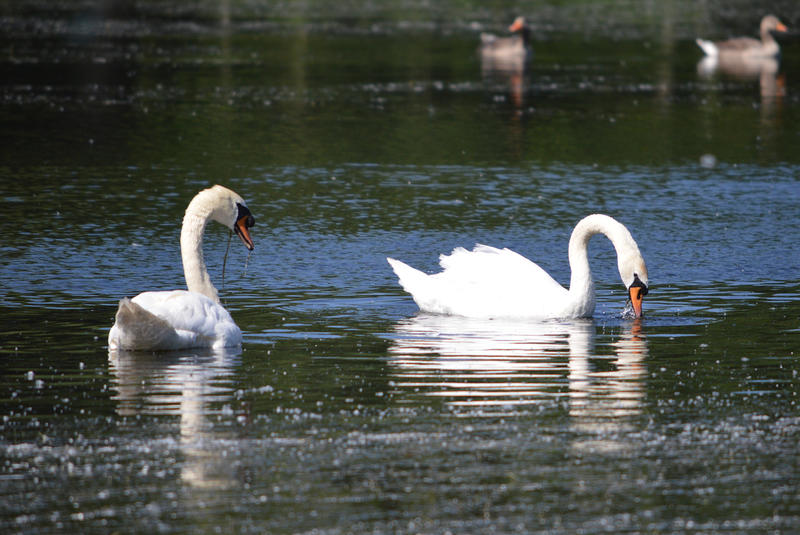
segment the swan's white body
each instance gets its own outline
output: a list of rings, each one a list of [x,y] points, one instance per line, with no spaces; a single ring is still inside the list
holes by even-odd
[[[199,293],[184,290],[143,292],[131,299],[125,298],[120,301],[115,323],[109,334],[109,349],[158,351],[191,348],[211,348],[216,349],[239,346],[242,339],[241,331],[228,312],[222,305]]]
[[[215,220],[236,231],[250,250],[253,245],[247,228],[253,224],[253,219],[242,198],[232,191],[221,186],[214,186],[197,194],[187,208],[183,221],[181,236],[181,249],[184,272],[188,290],[144,292],[130,299],[126,298],[120,301],[115,323],[109,332],[108,343],[111,350],[141,350],[152,351],[191,348],[211,348],[215,349],[239,346],[242,338],[241,331],[228,312],[221,304],[216,289],[210,280],[203,257],[202,238],[208,220]]]
[[[569,243],[569,261],[572,272],[569,291],[563,287],[539,266],[526,258],[510,250],[478,245],[471,251],[459,247],[449,255],[440,255],[441,273],[429,275],[391,258],[387,259],[397,275],[400,283],[424,312],[480,318],[528,318],[537,319],[590,317],[595,309],[594,285],[588,261],[587,250],[590,237],[601,232],[611,240],[617,252],[620,276],[634,298],[638,297],[638,316],[641,311],[641,295],[632,293],[634,288],[644,288],[645,294],[648,282],[646,266],[637,246],[630,233],[624,226],[609,216],[595,214],[583,218],[573,230]]]

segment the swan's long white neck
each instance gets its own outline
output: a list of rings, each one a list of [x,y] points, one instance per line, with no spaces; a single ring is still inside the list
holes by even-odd
[[[202,294],[219,303],[219,298],[217,290],[211,282],[204,259],[202,241],[206,225],[212,214],[213,208],[202,193],[193,199],[187,208],[183,221],[180,241],[185,280],[189,291]]]
[[[594,284],[588,260],[588,245],[591,237],[597,234],[603,234],[608,237],[616,249],[618,260],[620,266],[634,255],[640,256],[638,247],[626,227],[612,218],[601,214],[593,214],[582,219],[576,226],[571,235],[568,248],[569,262],[571,270],[571,278],[569,290],[570,298],[580,315],[589,315],[594,311],[595,299]],[[623,281],[627,286],[629,281]]]

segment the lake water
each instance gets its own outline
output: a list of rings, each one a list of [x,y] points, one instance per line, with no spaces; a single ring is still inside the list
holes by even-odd
[[[694,38],[754,34],[763,9],[741,1],[733,8],[689,2],[521,4],[535,30],[533,60],[522,74],[483,70],[476,48],[480,31],[502,32],[517,12],[513,4],[360,2],[341,4],[222,2],[61,3],[26,0],[0,6],[0,415],[0,531],[7,533],[621,533],[788,533],[800,530],[800,246],[800,47],[793,35],[783,38],[783,58],[750,73],[703,72]],[[478,243],[513,248],[568,284],[566,245],[574,223],[593,211],[612,215],[629,227],[647,261],[651,285],[642,322],[621,319],[625,298],[612,246],[600,236],[589,247],[599,301],[594,319],[556,322],[480,321],[420,314],[384,260],[389,255],[435,273],[439,254]],[[184,208],[195,192],[216,182],[244,196],[257,221],[251,255],[234,239],[222,277],[228,232],[210,225],[204,245],[211,275],[245,338],[240,351],[109,355],[106,339],[120,297],[184,286],[177,241]],[[800,28],[798,6],[780,1],[770,6],[790,28]]]

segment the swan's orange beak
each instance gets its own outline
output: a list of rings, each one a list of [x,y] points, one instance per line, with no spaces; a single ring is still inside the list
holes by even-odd
[[[785,32],[789,30],[788,29],[783,23],[778,23],[777,27],[776,25],[776,30],[781,32]]]
[[[629,296],[631,303],[633,307],[635,317],[638,318],[642,317],[642,308],[644,293],[644,288],[636,286],[631,286],[629,289]]]
[[[639,278],[637,274],[634,274],[634,280],[628,288],[629,294],[629,299],[634,311],[635,318],[640,318],[643,316],[642,309],[643,298],[648,292],[648,286]]]
[[[254,244],[249,232],[250,227],[254,226],[255,222],[254,218],[247,207],[240,204],[238,206],[238,214],[236,222],[234,225],[234,230],[248,249],[251,251],[254,249]]]

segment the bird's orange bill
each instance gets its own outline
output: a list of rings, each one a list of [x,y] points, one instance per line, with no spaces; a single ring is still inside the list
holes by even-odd
[[[243,216],[237,220],[234,226],[234,230],[248,249],[252,251],[254,248],[254,244],[250,235],[248,227],[249,220],[253,217],[251,216]]]
[[[239,212],[236,216],[236,223],[233,224],[233,230],[241,239],[247,249],[251,251],[256,248],[253,242],[253,238],[251,238],[249,228],[256,224],[256,220],[245,205],[241,203],[236,203],[236,208]]]
[[[629,289],[629,298],[633,308],[635,317],[638,318],[642,317],[642,308],[643,298],[646,292],[644,287],[640,286],[632,285]]]
[[[513,22],[511,26],[508,27],[509,31],[513,33],[522,29],[524,24],[522,20],[523,19],[518,18]]]
[[[777,27],[776,25],[776,30],[782,32],[787,32],[788,30],[788,28],[782,23],[778,23]]]

